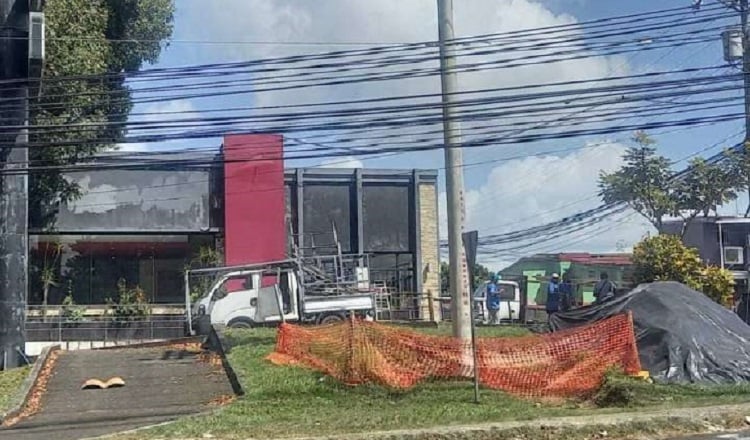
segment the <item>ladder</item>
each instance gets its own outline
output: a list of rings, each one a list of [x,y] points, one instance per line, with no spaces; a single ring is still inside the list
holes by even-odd
[[[377,283],[371,283],[374,292],[375,302],[375,318],[377,321],[388,320],[392,320],[391,299],[391,293],[385,282],[379,282]]]

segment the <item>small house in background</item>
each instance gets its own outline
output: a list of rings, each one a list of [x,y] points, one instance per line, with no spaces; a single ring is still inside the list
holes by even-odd
[[[573,289],[577,303],[586,304],[593,302],[593,288],[599,277],[600,273],[606,272],[611,280],[618,286],[629,285],[632,271],[631,254],[626,254],[559,253],[561,254],[539,254],[521,259],[500,271],[501,276],[509,278],[525,277],[527,281],[526,291],[528,308],[532,311],[535,307],[543,310],[547,295],[547,286],[552,273],[558,273],[563,277],[567,277],[573,285]]]
[[[735,282],[735,301],[736,311],[745,322],[750,322],[750,218],[738,217],[697,217],[689,224],[682,239],[683,243],[687,246],[697,249],[701,258],[705,264],[721,267],[732,272]],[[663,233],[678,235],[682,232],[683,221],[671,221],[664,224]]]

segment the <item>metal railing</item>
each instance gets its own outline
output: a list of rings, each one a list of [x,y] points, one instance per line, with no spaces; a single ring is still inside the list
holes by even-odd
[[[101,305],[97,306],[74,306],[69,308],[58,306],[28,306],[25,325],[26,337],[29,342],[101,341],[105,342],[118,341],[141,341],[177,338],[185,336],[185,316],[184,305],[168,305],[162,306],[150,305],[150,309],[143,314],[126,315],[115,311],[113,307]]]
[[[185,319],[167,319],[163,318],[155,319],[151,317],[135,318],[128,320],[120,320],[115,317],[101,317],[93,319],[73,320],[63,317],[55,317],[42,321],[27,321],[25,327],[27,341],[32,342],[98,341],[106,342],[113,341],[142,341],[179,338],[185,336]]]

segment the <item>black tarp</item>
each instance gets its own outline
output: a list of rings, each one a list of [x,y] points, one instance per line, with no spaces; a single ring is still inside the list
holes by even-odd
[[[642,285],[603,304],[587,306],[552,316],[551,323],[553,331],[571,328],[590,323],[628,311],[632,312],[639,355],[643,369],[648,371],[655,381],[665,383],[737,383],[750,381],[750,327],[733,312],[716,303],[701,293],[677,282],[659,282]]]

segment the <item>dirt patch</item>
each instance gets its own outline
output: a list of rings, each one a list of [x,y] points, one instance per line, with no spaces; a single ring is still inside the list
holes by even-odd
[[[223,368],[223,364],[221,356],[216,353],[212,352],[202,352],[196,357],[199,362],[205,363],[214,367],[219,368]]]
[[[214,399],[209,402],[208,401],[208,405],[213,406],[224,406],[229,404],[233,402],[236,398],[236,396],[232,395],[225,395]]]

